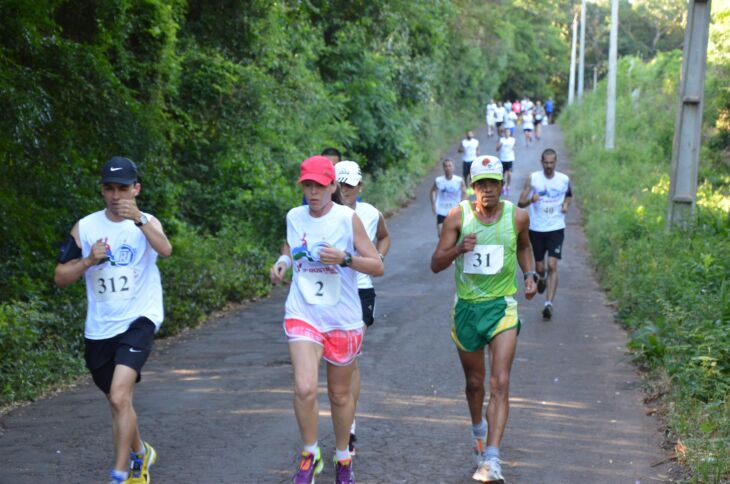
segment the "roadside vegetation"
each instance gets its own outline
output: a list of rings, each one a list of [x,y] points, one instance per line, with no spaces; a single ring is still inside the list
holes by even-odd
[[[618,317],[630,331],[630,348],[640,364],[654,377],[647,402],[659,408],[666,420],[668,441],[673,442],[677,458],[688,466],[692,482],[715,483],[730,479],[730,277],[730,94],[727,87],[730,71],[727,29],[730,11],[716,15],[707,76],[703,136],[697,200],[697,216],[692,229],[665,231],[673,134],[682,56],[680,51],[664,53],[647,62],[628,56],[619,62],[616,149],[609,153],[602,148],[605,119],[605,81],[581,103],[566,110],[560,120],[573,161],[575,185],[583,211],[590,249],[605,288],[619,308]]]
[[[173,257],[161,261],[167,318],[162,330],[164,336],[201,323],[212,310],[269,293],[267,270],[284,236],[284,213],[302,200],[294,181],[301,160],[332,145],[360,163],[371,178],[367,198],[389,212],[406,202],[420,175],[436,163],[441,148],[484,119],[483,106],[496,92],[553,95],[559,103],[567,67],[554,68],[554,60],[568,57],[565,28],[570,19],[569,1],[487,3],[475,0],[416,2],[399,0],[276,2],[265,1],[139,0],[11,0],[0,3],[0,161],[0,241],[0,407],[37,396],[43,389],[83,373],[82,353],[85,294],[82,282],[61,291],[51,283],[57,252],[56,246],[79,218],[102,207],[98,184],[99,167],[114,154],[127,155],[141,166],[143,188],[138,204],[161,219],[174,246]],[[509,71],[522,73],[507,83]]]

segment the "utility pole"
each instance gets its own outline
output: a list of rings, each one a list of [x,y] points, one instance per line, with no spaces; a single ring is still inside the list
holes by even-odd
[[[677,226],[685,228],[692,224],[696,208],[696,194],[703,109],[704,90],[708,37],[711,9],[711,0],[689,0],[687,23],[684,40],[682,75],[679,96],[679,105],[676,118],[672,154],[672,167],[670,183],[668,215],[666,221],[667,230]]]
[[[610,150],[614,149],[615,143],[615,122],[616,100],[616,82],[617,60],[617,46],[618,20],[618,0],[611,0],[611,21],[608,72],[605,137],[605,149]]]
[[[580,25],[580,49],[579,58],[578,81],[578,85],[577,98],[579,104],[582,99],[584,91],[584,82],[585,60],[585,33],[586,11],[586,0],[582,0],[581,6]]]
[[[575,14],[572,24],[572,39],[571,50],[570,71],[569,86],[568,101],[568,105],[572,105],[574,101],[575,89],[575,75],[576,53],[577,31],[577,14]]]

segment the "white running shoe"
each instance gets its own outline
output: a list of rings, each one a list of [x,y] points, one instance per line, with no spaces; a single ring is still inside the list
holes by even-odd
[[[501,469],[501,459],[494,457],[482,461],[482,462],[474,473],[472,477],[474,480],[486,483],[503,484],[504,480]]]

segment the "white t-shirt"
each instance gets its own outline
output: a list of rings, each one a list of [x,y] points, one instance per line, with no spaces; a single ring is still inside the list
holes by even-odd
[[[504,161],[511,162],[515,161],[515,156],[514,149],[516,141],[515,137],[504,138],[506,137],[500,137],[499,142],[500,143],[499,156],[500,161]]]
[[[159,328],[164,319],[163,296],[160,275],[156,262],[158,255],[150,245],[142,230],[130,220],[114,222],[107,218],[105,209],[82,218],[78,225],[83,258],[89,256],[92,246],[100,239],[106,241],[109,260],[88,269],[84,273],[88,303],[84,337],[94,340],[107,339],[125,332],[131,323],[140,317],[147,317]],[[152,215],[144,213],[147,218],[151,219]]]
[[[540,198],[538,202],[534,202],[529,205],[530,227],[531,231],[546,232],[558,230],[565,228],[565,216],[561,210],[565,198],[570,186],[570,181],[568,176],[562,173],[555,171],[552,178],[546,178],[543,171],[538,171],[531,173],[531,190],[530,197],[537,193]]]
[[[435,206],[437,215],[446,216],[453,207],[457,206],[461,199],[462,194],[461,189],[463,181],[463,178],[454,174],[450,180],[443,175],[436,178],[435,185],[437,189],[436,194]]]
[[[504,106],[500,105],[496,109],[494,114],[495,122],[504,122],[504,118],[506,113]]]
[[[377,229],[380,217],[380,212],[371,204],[363,202],[357,202],[355,212],[361,220],[364,226],[369,239],[373,242],[374,246],[377,242]],[[371,276],[358,272],[357,275],[357,285],[358,289],[372,288],[373,284]]]
[[[353,226],[352,222],[354,211],[348,207],[334,203],[329,212],[321,217],[311,217],[308,206],[293,207],[287,214],[287,242],[290,247],[293,261],[293,279],[285,305],[285,319],[300,319],[322,332],[341,329],[348,330],[359,328],[363,326],[361,305],[357,289],[357,272],[351,268],[338,265],[322,264],[319,260],[319,250],[327,245],[354,254]]]
[[[507,128],[513,128],[516,126],[516,122],[518,118],[517,114],[513,111],[509,111],[506,115],[506,119],[504,127]]]
[[[524,113],[522,117],[523,121],[523,125],[522,126],[523,130],[534,130],[534,120],[533,116],[531,112],[526,112],[528,113]]]
[[[472,161],[476,158],[477,149],[479,145],[479,141],[475,138],[468,139],[466,138],[462,140],[462,145],[464,149],[464,153],[462,159],[462,160],[467,162]]]
[[[493,124],[495,121],[495,114],[497,107],[495,103],[488,103],[486,106],[486,120],[488,124]]]

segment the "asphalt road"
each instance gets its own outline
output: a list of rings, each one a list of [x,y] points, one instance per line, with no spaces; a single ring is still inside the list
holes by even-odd
[[[577,205],[571,206],[554,317],[549,323],[541,321],[542,296],[528,302],[518,298],[523,325],[512,375],[510,417],[502,447],[505,477],[509,483],[640,483],[664,481],[665,466],[651,466],[664,458],[657,419],[647,416],[642,402],[641,381],[625,353],[625,332],[613,322],[614,315],[591,270]],[[160,456],[152,474],[154,483],[288,483],[301,445],[292,408],[291,369],[281,326],[285,290],[278,289],[267,299],[229,313],[199,329],[159,345],[147,365],[134,397],[143,437],[155,446]],[[413,203],[389,220],[394,245],[386,261],[386,275],[376,280],[377,300],[376,323],[367,334],[362,357],[363,390],[357,417],[359,441],[355,470],[359,483],[471,483],[471,439],[463,376],[449,332],[454,286],[451,269],[434,276],[428,266],[436,243],[435,222],[427,197],[433,179],[430,175],[422,184]],[[89,382],[0,416],[0,484],[104,483],[112,460],[110,413],[102,396]],[[539,169],[539,153],[548,146],[559,150],[558,170],[571,172],[558,127],[550,126],[541,142],[526,149],[519,140],[511,200],[516,200],[521,184],[530,171]],[[324,377],[320,377],[321,429],[320,442],[329,462],[334,444]],[[483,154],[494,154],[495,141],[478,129]],[[328,464],[318,482],[333,482],[334,470]],[[590,196],[574,186],[575,198]]]

